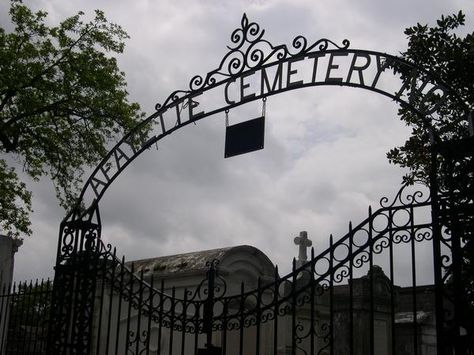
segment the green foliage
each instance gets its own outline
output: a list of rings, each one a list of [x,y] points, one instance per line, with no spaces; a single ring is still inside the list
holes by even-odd
[[[31,195],[12,169],[6,163],[15,158],[23,167],[23,171],[35,180],[47,175],[52,179],[61,205],[66,208],[71,206],[81,185],[85,166],[93,166],[104,156],[111,141],[121,136],[135,125],[141,116],[138,103],[128,103],[124,72],[120,72],[113,54],[123,52],[126,33],[120,26],[107,22],[103,12],[97,10],[93,21],[83,22],[83,12],[67,18],[56,27],[48,27],[45,23],[47,13],[40,11],[34,13],[18,0],[12,0],[10,13],[15,29],[10,34],[0,27],[0,135],[0,152],[5,158],[0,160],[0,212],[2,233],[10,233],[15,236],[32,234],[29,228],[29,213],[31,209]]]
[[[408,49],[402,54],[403,58],[423,68],[427,73],[421,75],[421,80],[428,75],[438,79],[453,90],[443,104],[439,106],[430,119],[435,129],[444,143],[433,142],[443,153],[437,156],[438,160],[437,178],[440,193],[445,201],[439,216],[445,232],[460,238],[461,248],[459,255],[461,275],[460,282],[464,299],[461,306],[463,310],[460,322],[471,338],[474,331],[474,220],[474,167],[473,156],[474,138],[470,136],[467,118],[469,111],[474,111],[474,31],[460,38],[456,33],[459,27],[465,25],[465,15],[461,12],[448,16],[442,16],[435,27],[420,24],[406,29],[405,33],[408,37]],[[402,147],[393,148],[387,155],[390,162],[410,169],[410,173],[404,178],[409,181],[416,179],[428,182],[430,174],[430,138],[421,118],[406,108],[400,108],[399,113],[402,120],[413,129],[411,136]],[[408,73],[402,68],[393,68],[402,74],[402,79],[409,80]]]
[[[461,12],[448,16],[442,16],[435,27],[418,24],[405,30],[408,40],[408,49],[401,54],[402,58],[414,63],[425,70],[427,74],[421,74],[420,79],[427,75],[437,78],[451,88],[458,94],[457,98],[450,94],[450,99],[439,106],[432,120],[433,125],[443,140],[459,139],[465,137],[468,131],[466,119],[466,107],[474,108],[474,32],[460,38],[455,31],[465,23],[465,15]],[[430,159],[429,149],[430,139],[428,132],[421,118],[407,108],[400,108],[399,113],[400,117],[406,124],[412,127],[412,135],[403,146],[394,148],[388,152],[387,156],[390,162],[410,169],[409,174],[404,178],[409,181],[418,180],[427,181],[429,175]],[[393,68],[401,73],[403,79],[408,79],[409,73],[404,71],[404,68]]]

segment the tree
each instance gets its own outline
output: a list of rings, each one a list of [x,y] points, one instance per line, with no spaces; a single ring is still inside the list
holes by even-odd
[[[436,115],[432,121],[434,128],[440,133],[440,137],[444,140],[448,140],[465,138],[468,131],[466,126],[467,122],[461,119],[466,117],[466,106],[474,110],[474,33],[468,34],[463,38],[456,35],[456,29],[465,24],[465,15],[461,12],[450,16],[442,16],[435,27],[420,24],[406,29],[405,33],[408,37],[408,49],[400,54],[402,58],[414,63],[425,70],[430,76],[438,78],[457,92],[465,105],[461,105],[459,101],[449,99],[437,108]],[[391,149],[387,155],[390,162],[410,169],[405,179],[409,181],[418,180],[427,181],[430,169],[430,138],[421,118],[407,108],[402,107],[399,111],[400,118],[408,125],[412,127],[412,134],[403,146]],[[410,74],[406,68],[395,66],[394,70],[400,72],[403,80],[409,80]]]
[[[437,154],[437,179],[444,206],[440,215],[440,221],[447,233],[459,236],[461,247],[458,256],[460,283],[457,293],[461,294],[462,304],[461,325],[467,332],[466,343],[472,342],[468,346],[474,347],[474,137],[466,117],[474,108],[474,32],[461,37],[456,34],[456,30],[465,24],[465,15],[461,12],[448,16],[442,16],[435,27],[418,24],[405,30],[408,40],[408,49],[401,54],[403,58],[421,67],[431,76],[437,77],[460,95],[458,99],[448,100],[438,107],[432,118],[433,125],[444,143],[436,142],[435,147]],[[399,111],[400,118],[412,128],[412,134],[402,147],[394,148],[387,153],[390,162],[411,169],[405,178],[408,182],[415,180],[429,181],[431,166],[430,151],[432,144],[428,131],[419,116],[403,107]],[[409,73],[402,67],[392,68],[402,74],[402,80],[409,80]],[[449,282],[454,283],[452,275],[448,275]],[[448,257],[454,264],[455,260]]]
[[[138,103],[128,103],[127,96],[125,74],[119,70],[114,54],[123,53],[127,33],[118,25],[108,22],[103,12],[96,10],[94,20],[83,23],[83,12],[67,18],[55,27],[48,27],[45,22],[47,13],[43,11],[33,12],[19,0],[12,0],[9,12],[15,31],[8,33],[0,27],[0,151],[2,155],[0,159],[0,232],[9,234],[15,237],[31,234],[29,215],[31,211],[31,193],[11,165],[15,161],[21,165],[25,173],[35,180],[48,175],[54,183],[60,204],[67,209],[72,205],[80,187],[85,167],[95,165],[106,153],[111,142],[132,128],[142,116]]]

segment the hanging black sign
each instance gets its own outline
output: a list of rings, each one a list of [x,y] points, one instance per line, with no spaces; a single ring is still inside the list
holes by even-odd
[[[226,127],[225,152],[225,158],[234,156],[254,151],[259,150],[264,148],[264,135],[265,117],[264,116]]]

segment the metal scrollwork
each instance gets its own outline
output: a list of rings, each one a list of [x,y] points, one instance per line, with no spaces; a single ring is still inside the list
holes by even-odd
[[[390,208],[396,205],[408,207],[412,205],[426,203],[430,201],[430,194],[428,189],[411,191],[415,186],[419,187],[421,186],[419,182],[415,182],[417,185],[408,184],[404,184],[398,192],[393,200],[390,202],[389,198],[383,196],[380,200],[380,206],[383,208]]]
[[[255,70],[265,65],[276,62],[295,57],[303,56],[309,53],[326,51],[332,47],[339,50],[349,49],[350,44],[349,40],[344,39],[341,46],[328,39],[324,38],[318,40],[310,44],[306,38],[300,35],[294,38],[290,48],[286,45],[282,44],[278,45],[272,45],[268,40],[264,39],[265,30],[260,28],[259,24],[249,21],[245,13],[241,20],[241,27],[234,30],[230,37],[231,44],[226,47],[230,50],[223,58],[217,69],[211,71],[204,76],[196,75],[189,81],[189,90],[177,90],[170,94],[163,104],[156,104],[155,108],[157,111],[172,102],[178,101],[187,95],[194,93],[200,92],[219,83],[223,80],[237,76],[248,70]]]

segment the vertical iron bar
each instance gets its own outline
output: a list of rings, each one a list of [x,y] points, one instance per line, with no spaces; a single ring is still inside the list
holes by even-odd
[[[10,305],[9,324],[6,335],[6,340],[7,354],[12,347],[12,341],[11,336],[8,334],[11,333],[15,334],[15,331],[14,326],[15,328],[17,323],[14,305],[15,304],[16,292],[16,287],[17,283],[15,282],[14,281],[9,304]]]
[[[239,340],[239,355],[243,355],[243,346],[244,328],[245,318],[244,314],[245,308],[244,288],[244,284],[242,281],[241,286],[241,290],[240,295],[241,293],[239,309],[240,319]]]
[[[31,328],[30,324],[32,323],[31,320],[32,316],[34,316],[32,313],[34,309],[32,303],[31,305],[32,299],[32,295],[34,298],[33,285],[31,280],[28,286],[25,282],[25,289],[23,299],[26,299],[26,303],[25,308],[26,308],[23,312],[25,335],[22,341],[22,353],[26,353],[30,351],[29,347],[31,339]]]
[[[258,277],[257,282],[257,294],[256,315],[256,350],[255,355],[260,355],[260,346],[261,326],[261,295],[261,281],[260,277]]]
[[[197,355],[198,349],[199,332],[200,320],[200,311],[201,303],[199,302],[194,302],[195,307],[194,322],[194,355]]]
[[[21,332],[22,326],[24,325],[25,317],[25,313],[27,313],[27,301],[25,300],[26,290],[28,286],[27,281],[23,281],[25,282],[20,283],[18,290],[17,299],[19,300],[24,299],[24,303],[20,306],[18,301],[16,309],[18,313],[18,326],[19,330],[18,334],[22,333]],[[18,355],[24,353],[24,349],[25,343],[24,339],[19,345],[18,342],[21,339],[17,339],[17,343],[18,345],[16,350]],[[23,348],[22,352],[19,348]]]
[[[149,288],[148,307],[149,307],[148,312],[147,332],[146,345],[146,355],[150,355],[151,330],[151,325],[154,308],[153,302],[154,300],[154,276],[152,272],[151,276]]]
[[[449,221],[451,234],[452,248],[452,274],[453,284],[454,306],[454,325],[452,331],[452,335],[454,338],[454,346],[456,354],[464,354],[467,350],[464,346],[464,342],[461,337],[460,330],[462,325],[463,313],[467,307],[463,296],[466,291],[463,287],[462,272],[463,259],[459,227],[455,197],[453,178],[454,174],[454,162],[451,157],[448,166],[448,189],[449,193],[448,198],[450,220]]]
[[[139,354],[140,345],[141,325],[142,312],[143,302],[143,290],[144,286],[143,275],[143,268],[140,272],[140,278],[138,286],[139,300],[138,298],[137,316],[136,337],[136,339],[135,354]]]
[[[23,301],[21,307],[17,306],[19,313],[19,324],[20,334],[22,326],[26,329],[25,325],[25,322],[28,318],[28,311],[29,300],[27,299],[28,293],[27,294],[28,286],[27,280],[23,282],[23,287],[19,289],[18,297],[20,301],[23,297]],[[21,339],[21,344],[17,348],[17,354],[21,354],[25,353],[25,344],[27,339]],[[25,329],[25,335],[24,333],[25,338],[27,332]],[[20,348],[22,349],[20,352]]]
[[[52,299],[53,285],[53,281],[51,281],[48,277],[47,282],[48,282],[46,286],[47,296],[48,300],[46,301],[48,302],[50,307],[52,306]],[[45,351],[47,350],[47,339],[49,335],[50,334],[46,334],[46,336],[42,339],[45,341],[43,341],[41,349]],[[47,317],[48,323],[44,328],[45,330],[49,330],[50,329],[49,325],[52,321],[51,317],[50,316],[50,312],[49,312],[44,316]]]
[[[188,293],[186,288],[185,287],[184,294],[182,312],[182,318],[181,341],[181,355],[185,355],[185,337],[186,333],[187,307],[187,295]]]
[[[122,307],[122,297],[125,292],[124,285],[124,270],[125,258],[123,255],[121,260],[120,267],[120,280],[118,296],[118,301],[117,322],[116,328],[115,347],[115,354],[118,355],[119,348],[120,330],[121,317]],[[126,352],[126,348],[123,350]]]
[[[9,328],[7,329],[6,338],[7,353],[11,350],[12,345],[12,341],[11,337],[9,340],[9,334],[11,330],[13,330],[11,333],[15,334],[16,331],[17,319],[16,311],[14,306],[16,297],[17,288],[17,284],[18,283],[14,282],[10,300]]]
[[[102,272],[99,279],[101,284],[101,288],[99,298],[99,310],[97,330],[96,354],[101,354],[100,349],[102,324],[103,310],[103,305],[105,289],[106,271],[107,260],[105,258],[101,260],[101,264],[99,267],[101,266]],[[99,268],[97,268],[98,272]]]
[[[391,313],[390,311],[391,317],[391,342],[392,354],[395,355],[396,351],[396,336],[395,329],[396,331],[395,324],[395,299],[394,286],[395,288],[394,279],[394,271],[393,248],[393,240],[394,236],[393,229],[393,213],[392,209],[389,209],[389,260],[390,284],[390,307]]]
[[[228,318],[227,320],[228,310],[228,303],[227,301],[223,300],[224,304],[223,309],[223,327],[222,346],[222,355],[226,355],[227,349],[227,326]]]
[[[274,351],[273,350],[274,355],[277,355],[278,347],[278,310],[279,288],[280,282],[279,284],[278,266],[275,266],[274,277],[274,285],[275,285],[273,301],[274,307],[273,311],[274,313],[273,341],[273,345]]]
[[[414,213],[413,206],[410,206],[410,241],[411,251],[412,273],[412,301],[413,323],[413,333],[414,339],[413,343],[414,349],[414,355],[417,355],[418,353],[417,316],[417,293],[416,289],[417,285],[416,280],[416,259],[415,238],[414,217]]]
[[[349,245],[349,303],[349,335],[350,355],[354,354],[354,306],[353,283],[353,228],[351,220],[349,223],[349,239],[348,237]]]
[[[14,335],[19,331],[15,328],[17,328],[18,322],[17,307],[15,307],[16,301],[17,300],[18,290],[21,289],[21,282],[16,283],[16,281],[13,285],[13,289],[10,306],[11,306],[10,320],[10,324],[14,324],[13,325],[13,327],[10,325],[7,334],[7,354],[9,350],[13,352],[16,349],[11,347],[15,345],[15,343],[14,339],[12,339],[10,334]],[[15,352],[18,353],[18,351]]]
[[[0,352],[4,350],[6,351],[5,346],[6,348],[5,339],[5,334],[7,327],[8,322],[9,324],[8,313],[8,307],[10,296],[10,286],[12,285],[8,285],[8,289],[6,284],[7,283],[4,283],[2,289],[2,294],[1,296],[2,300],[0,306],[0,318],[3,322],[3,327],[0,331]]]
[[[110,281],[109,285],[110,289],[109,295],[108,316],[107,330],[106,339],[106,346],[105,350],[107,354],[108,353],[110,348],[110,341],[111,325],[112,321],[113,299],[113,292],[115,285],[116,254],[116,248],[114,248],[113,253],[112,259],[113,261],[111,264],[111,270],[112,272]]]
[[[330,333],[330,355],[334,355],[334,298],[334,253],[333,236],[331,233],[330,238],[330,256],[329,269],[330,283],[329,287],[330,297],[330,329],[329,327]]]
[[[214,298],[215,278],[216,274],[214,266],[214,262],[211,262],[210,267],[207,274],[208,280],[208,296],[204,304],[204,312],[203,316],[204,326],[204,330],[206,333],[206,342],[207,340],[206,348],[211,350],[212,344],[212,328],[213,318]]]
[[[170,315],[171,319],[170,320],[170,324],[169,349],[169,355],[172,355],[173,343],[174,330],[175,316],[175,307],[176,297],[175,286],[173,286],[172,289],[172,293]]]
[[[438,191],[439,189],[437,176],[438,166],[437,153],[434,144],[434,140],[432,137],[431,141],[430,152],[431,156],[430,167],[430,182],[431,213],[433,233],[433,253],[434,267],[435,289],[436,325],[436,334],[437,354],[443,354],[444,352],[443,342],[444,338],[444,311],[443,292],[442,269],[441,244],[441,227],[439,223],[439,217],[440,211]],[[430,132],[431,137],[434,135]]]
[[[134,280],[134,265],[132,262],[131,268],[131,272],[129,276],[128,285],[129,289],[128,290],[128,305],[127,316],[126,333],[124,337],[125,343],[125,352],[128,352],[129,348],[132,344],[131,339],[129,339],[130,335],[130,327],[131,313],[134,294],[133,296]]]
[[[24,303],[21,308],[21,313],[22,319],[21,323],[24,329],[24,333],[21,340],[22,346],[21,354],[25,353],[28,349],[26,349],[29,330],[29,323],[31,315],[31,298],[33,286],[31,279],[28,284],[26,280],[24,284],[25,285],[22,297]]]
[[[48,278],[45,283],[42,278],[42,283],[40,288],[42,295],[40,301],[44,306],[42,316],[38,318],[37,323],[38,328],[36,333],[37,343],[39,340],[39,352],[42,353],[46,350],[45,348],[47,337],[45,333],[45,330],[49,329],[49,324],[51,321],[49,314],[51,313],[48,311],[51,306],[52,298],[52,281]],[[35,354],[36,353],[36,343],[33,350]],[[41,328],[40,336],[38,333],[40,326]]]
[[[292,355],[296,355],[296,284],[297,280],[296,275],[296,260],[297,259],[293,258],[292,269],[292,283],[291,287],[292,305],[292,316],[291,323],[292,331],[291,329],[292,341]]]
[[[311,248],[310,272],[310,280],[311,284],[310,293],[310,354],[315,354],[315,338],[314,340],[315,334],[315,304],[316,300],[315,293],[315,260],[314,247]]]
[[[29,348],[33,350],[29,350],[34,354],[36,353],[36,349],[38,336],[38,332],[40,317],[38,313],[40,309],[40,305],[44,305],[43,294],[43,288],[44,280],[42,279],[40,284],[38,283],[38,279],[36,279],[35,286],[35,292],[33,296],[33,305],[35,305],[36,311],[31,318],[31,322],[34,330],[34,334],[33,331],[30,336],[29,344]],[[33,337],[33,341],[32,343],[31,337]]]
[[[72,270],[71,265],[65,265],[66,270],[63,272],[67,272],[71,278],[72,282],[74,286],[71,297],[72,301],[71,307],[72,308],[68,307],[70,314],[67,318],[69,320],[66,325],[67,326],[65,342],[66,343],[60,344],[64,347],[70,346],[74,347],[78,344],[73,344],[75,336],[75,325],[77,325],[77,319],[78,313],[77,306],[80,301],[80,290],[83,286],[83,281],[79,274],[81,274],[77,271],[78,267],[78,257],[76,252],[73,257],[71,257],[74,267]],[[76,236],[74,239],[76,244],[80,237],[78,236],[82,234],[75,230]],[[72,314],[72,321],[70,320]]]
[[[3,322],[3,329],[0,329],[1,340],[0,343],[0,351],[6,350],[6,330],[8,327],[9,320],[9,316],[8,309],[9,311],[10,294],[10,290],[11,284],[8,285],[4,284],[2,288],[2,301],[0,307],[1,307],[0,318]]]
[[[163,317],[164,309],[163,311],[164,303],[164,279],[161,280],[160,292],[160,296],[159,315],[159,320],[158,339],[158,349],[157,353],[161,355],[161,341],[162,337]]]
[[[374,280],[373,257],[373,220],[372,209],[369,205],[369,225],[368,229],[369,235],[369,281],[370,303],[370,312],[369,316],[370,326],[370,354],[374,355],[375,351],[374,320]]]

